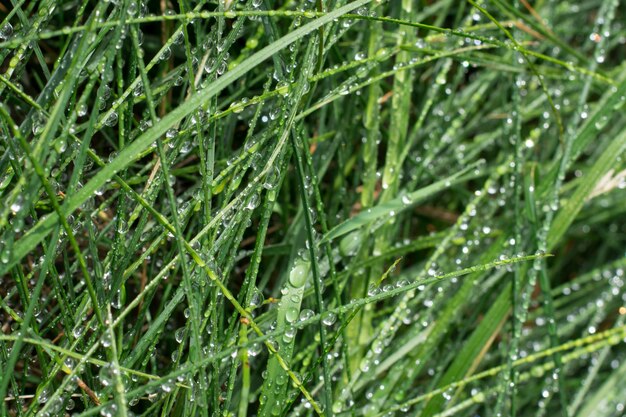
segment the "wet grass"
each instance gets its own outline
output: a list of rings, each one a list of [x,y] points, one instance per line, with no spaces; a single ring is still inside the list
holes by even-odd
[[[626,47],[625,9],[619,1],[548,2],[358,1],[277,2],[270,0],[219,1],[13,1],[0,7],[0,393],[1,415],[204,416],[455,416],[622,416],[626,395],[625,326],[626,161]]]

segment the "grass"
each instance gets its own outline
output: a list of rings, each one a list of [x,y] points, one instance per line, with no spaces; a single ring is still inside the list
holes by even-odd
[[[0,8],[0,416],[391,416],[623,416],[626,396],[625,216],[626,152],[626,36],[624,3],[613,0],[587,0],[580,2],[363,0],[351,1],[100,1],[12,0]]]

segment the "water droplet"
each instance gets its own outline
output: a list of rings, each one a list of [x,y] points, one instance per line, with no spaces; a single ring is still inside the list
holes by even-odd
[[[369,371],[370,367],[370,362],[368,359],[364,358],[365,359],[362,359],[359,365],[360,370],[365,373]]]
[[[167,130],[166,135],[166,137],[170,139],[175,137],[176,136],[178,132],[175,128],[170,128],[172,129]]]
[[[594,123],[594,125],[597,130],[601,130],[606,125],[608,121],[608,117],[605,115],[601,117]]]
[[[302,287],[305,284],[308,272],[308,268],[306,263],[302,261],[297,261],[290,273],[289,277],[289,281],[292,286],[296,288]]]
[[[73,329],[72,334],[76,339],[81,337],[85,331],[85,327],[81,325],[78,325]]]
[[[110,112],[112,113],[108,116],[104,122],[105,125],[111,127],[115,126],[116,125],[118,120],[118,116],[116,112]]]
[[[293,323],[297,320],[298,316],[298,312],[297,308],[293,307],[289,307],[286,312],[285,314],[285,318],[288,323]]]
[[[74,409],[75,405],[75,403],[73,399],[69,398],[66,402],[65,405],[65,409],[66,411],[70,411]]]
[[[276,167],[272,167],[268,172],[266,175],[265,180],[263,184],[263,187],[268,190],[272,190],[275,189],[280,178],[280,172],[278,168]]]
[[[105,387],[112,385],[115,377],[119,372],[112,364],[108,364],[101,367],[99,373],[99,380],[101,384]]]
[[[323,322],[321,323],[327,326],[332,326],[336,321],[337,317],[335,313],[330,312],[326,312],[323,316],[321,321]]]
[[[314,312],[312,310],[308,309],[305,309],[300,312],[299,319],[300,321],[304,321],[308,320],[312,317],[314,316]]]
[[[52,388],[48,386],[43,389],[42,389],[37,397],[37,401],[41,404],[45,404],[49,399],[52,393]]]
[[[181,327],[175,331],[175,338],[176,342],[180,344],[181,343],[183,342],[185,334],[185,327]]]
[[[10,22],[6,22],[0,29],[0,39],[4,39],[5,40],[9,38],[13,33],[13,27]]]
[[[87,104],[83,103],[81,104],[80,104],[77,110],[77,115],[80,117],[82,117],[86,115],[88,110]]]
[[[117,415],[117,406],[114,402],[102,408],[100,411],[101,416],[106,417],[113,417]]]
[[[258,194],[253,194],[248,201],[247,206],[246,204],[246,209],[251,210],[253,210],[258,206],[259,202],[260,199]]]
[[[262,305],[264,299],[263,295],[259,290],[255,288],[254,292],[251,297],[249,304],[252,309],[256,308]]]
[[[10,209],[13,215],[14,215],[21,211],[23,207],[23,197],[22,195],[18,195],[13,202],[10,207]]]
[[[45,120],[41,117],[35,117],[33,121],[32,127],[32,131],[33,135],[38,135],[43,131],[45,124]]]
[[[283,335],[283,341],[286,343],[291,343],[296,334],[296,329],[293,327],[291,326],[286,329],[284,334]]]
[[[284,81],[278,83],[276,89],[278,93],[284,97],[286,97],[289,95],[290,85],[288,82]]]
[[[160,59],[164,61],[169,59],[171,56],[171,49],[168,47],[166,47],[162,52],[160,56]]]
[[[138,8],[137,2],[135,1],[131,1],[128,6],[127,11],[127,12],[129,16],[133,16],[137,14]]]
[[[110,347],[112,342],[111,336],[109,332],[107,331],[102,335],[101,340],[101,345],[106,348]]]
[[[234,102],[230,104],[230,109],[231,109],[233,113],[237,114],[241,113],[244,109],[244,107],[243,103],[235,102]]]
[[[409,280],[405,279],[400,279],[396,284],[396,288],[400,288],[405,287],[410,284]]]
[[[115,294],[113,294],[113,298],[111,301],[111,305],[114,309],[118,310],[123,307],[122,306],[124,299],[123,294],[121,289],[115,291]]]
[[[258,355],[261,352],[262,348],[262,344],[258,342],[253,343],[249,348],[248,346],[248,355],[254,357]]]
[[[371,283],[368,289],[368,296],[371,297],[379,294],[380,293],[380,289],[376,285],[372,284]]]
[[[208,74],[212,73],[216,68],[217,66],[217,62],[215,58],[209,58],[206,62],[204,67],[204,71]]]
[[[218,75],[222,75],[227,69],[227,64],[226,60],[221,60],[223,61],[220,61],[216,68],[216,74]]]

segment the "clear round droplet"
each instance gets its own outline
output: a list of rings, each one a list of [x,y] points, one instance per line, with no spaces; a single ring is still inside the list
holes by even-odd
[[[331,312],[326,312],[323,316],[321,321],[323,322],[321,323],[327,326],[331,326],[336,322],[337,318],[336,314]]]
[[[0,29],[0,39],[6,40],[7,39],[13,34],[13,27],[10,22],[6,22]]]

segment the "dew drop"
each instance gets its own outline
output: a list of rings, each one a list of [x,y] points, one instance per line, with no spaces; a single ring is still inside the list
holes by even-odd
[[[286,97],[289,95],[290,85],[288,82],[284,81],[277,84],[277,92],[284,97]]]
[[[323,322],[321,323],[327,326],[331,326],[336,322],[337,318],[336,314],[331,312],[326,312],[323,316],[321,321]]]
[[[169,59],[171,56],[171,49],[168,47],[164,49],[163,50],[160,56],[160,59],[164,61]]]
[[[111,127],[115,126],[116,125],[118,120],[118,116],[116,112],[112,112],[106,119],[104,122],[105,125]]]
[[[6,22],[0,29],[0,39],[4,39],[5,40],[9,38],[13,33],[13,27],[10,22]]]
[[[84,333],[85,331],[85,327],[81,325],[78,325],[73,329],[72,334],[76,339],[81,337]]]
[[[262,344],[258,342],[253,343],[249,348],[248,346],[248,355],[254,357],[258,355],[261,352],[262,348]]]
[[[376,285],[372,284],[371,283],[368,289],[368,296],[371,297],[379,294],[380,293],[380,289]]]
[[[258,194],[253,194],[248,201],[246,208],[248,210],[253,210],[258,206],[259,202],[260,199]]]
[[[49,387],[45,387],[45,388],[41,390],[37,398],[38,403],[43,404],[45,404],[49,399],[52,393],[52,389]]]
[[[166,137],[170,139],[175,137],[177,134],[178,133],[176,129],[174,128],[170,128],[172,129],[167,130],[166,135]]]
[[[306,281],[308,270],[307,263],[300,261],[295,264],[290,273],[289,277],[289,281],[292,286],[296,288],[302,287]]]
[[[129,5],[128,4],[127,12],[129,16],[135,16],[138,10],[137,2],[135,1],[131,1]]]
[[[305,309],[300,312],[299,319],[300,321],[304,321],[308,320],[315,315],[314,314],[313,310]]]
[[[102,335],[101,340],[101,345],[106,348],[110,347],[112,342],[111,337],[109,332],[106,332]]]
[[[298,316],[298,312],[297,308],[293,307],[289,307],[286,312],[285,314],[285,318],[288,323],[293,323],[297,320]]]
[[[80,117],[82,117],[86,115],[88,110],[87,104],[83,103],[81,104],[80,104],[77,110],[77,115]]]
[[[13,215],[17,214],[18,213],[22,210],[23,206],[23,197],[19,194],[15,199],[13,203],[11,204],[10,209]]]
[[[184,340],[185,332],[185,327],[181,327],[175,331],[175,338],[176,342],[180,344]]]

